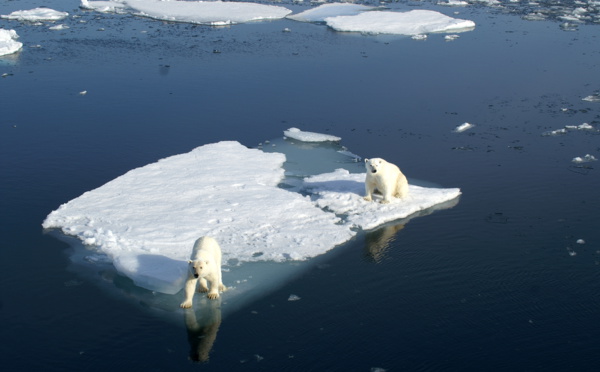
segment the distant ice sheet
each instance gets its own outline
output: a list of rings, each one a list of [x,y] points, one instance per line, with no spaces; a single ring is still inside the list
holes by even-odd
[[[286,16],[290,19],[303,22],[324,22],[326,18],[337,16],[346,16],[355,15],[365,11],[375,9],[375,7],[357,4],[343,3],[333,3],[329,4],[324,4],[297,14]]]
[[[23,10],[15,11],[7,15],[0,15],[0,19],[1,18],[12,20],[25,21],[33,22],[40,21],[56,21],[61,20],[67,17],[69,13],[57,11],[49,8],[43,8],[42,7],[29,10]]]
[[[18,36],[15,30],[8,30],[0,28],[0,56],[11,54],[15,53],[21,49],[23,44],[17,41]]]
[[[340,137],[324,134],[312,132],[302,131],[297,128],[290,128],[284,132],[284,136],[291,138],[301,141],[306,142],[311,142],[340,141],[341,139]]]
[[[334,171],[332,166],[358,168],[354,157],[340,153],[341,146],[335,142],[274,141],[268,152],[249,148],[232,141],[204,145],[184,154],[173,156],[131,171],[102,186],[64,204],[49,214],[43,224],[45,229],[60,229],[64,234],[76,237],[90,248],[94,247],[112,263],[118,272],[132,279],[138,286],[163,293],[174,294],[182,288],[186,273],[186,263],[195,240],[204,234],[214,237],[221,244],[224,265],[228,270],[239,272],[238,268],[252,263],[301,261],[320,255],[349,240],[361,229],[372,229],[387,222],[411,216],[418,212],[446,207],[445,203],[457,199],[460,189],[426,188],[410,185],[410,197],[386,205],[363,201],[365,173],[351,174],[345,168]],[[291,163],[287,164],[285,155],[276,151],[280,149],[290,154]]]
[[[215,25],[224,25],[271,19],[280,19],[293,12],[286,8],[278,6],[241,2],[203,1],[151,0],[127,0],[125,4],[134,9],[135,14],[160,20]]]
[[[456,32],[469,30],[475,27],[474,21],[452,18],[436,11],[424,10],[413,10],[408,12],[373,11],[365,12],[352,16],[345,16],[329,17],[325,19],[327,25],[338,31],[370,33],[377,34],[389,34],[412,35],[440,32]]]

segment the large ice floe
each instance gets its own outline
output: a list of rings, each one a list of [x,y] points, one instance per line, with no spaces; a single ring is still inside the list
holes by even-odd
[[[206,235],[214,237],[221,244],[225,271],[224,282],[228,287],[244,273],[246,277],[260,274],[247,272],[253,263],[279,264],[277,270],[294,262],[302,262],[322,254],[351,239],[360,231],[374,228],[392,221],[451,206],[457,202],[460,190],[416,186],[411,184],[409,197],[386,205],[362,200],[365,173],[357,155],[352,155],[336,142],[331,142],[328,135],[323,135],[323,142],[311,143],[287,139],[265,143],[265,150],[248,148],[233,140],[204,145],[184,154],[172,156],[133,170],[64,204],[49,214],[43,223],[44,229],[58,229],[66,235],[78,238],[89,250],[86,261],[110,262],[119,273],[132,279],[137,286],[168,294],[175,294],[182,288],[186,275],[186,261],[196,238]]]
[[[15,53],[21,49],[23,44],[17,40],[18,36],[15,30],[8,30],[0,28],[0,56],[11,54]]]
[[[354,4],[334,3],[324,5],[296,14],[286,17],[294,20],[306,22],[324,22],[330,27],[337,31],[379,34],[416,35],[430,33],[453,32],[467,31],[473,29],[475,25],[474,21],[453,18],[438,12],[429,10],[412,10],[407,12],[381,11],[374,7]]]
[[[474,21],[453,18],[438,12],[429,10],[413,10],[406,12],[377,11],[363,12],[357,15],[349,16],[339,16],[324,18],[327,25],[337,31],[370,33],[371,34],[385,34],[414,35],[431,33],[452,32],[456,32],[472,30],[475,26]]]
[[[96,1],[81,0],[81,8],[102,12],[115,12],[120,13],[129,12],[136,15],[164,21],[211,25],[225,25],[282,18],[293,12],[285,7],[247,2],[199,1],[159,0],[130,0]]]
[[[39,7],[34,9],[28,10],[23,10],[15,11],[7,15],[0,15],[0,18],[11,20],[25,21],[29,22],[48,21],[56,21],[61,20],[65,18],[69,15],[68,12],[63,12],[55,10],[48,8]]]

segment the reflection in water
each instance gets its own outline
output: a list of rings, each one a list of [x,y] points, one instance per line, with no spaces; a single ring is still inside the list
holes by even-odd
[[[222,318],[221,311],[221,299],[209,300],[206,298],[198,302],[198,306],[196,310],[193,308],[184,310],[184,317],[188,338],[190,345],[190,359],[197,362],[207,362],[209,359],[209,354],[216,339],[217,333],[221,323]]]
[[[376,263],[381,262],[395,237],[396,233],[404,228],[405,223],[401,223],[399,224],[386,226],[371,232],[366,233],[366,239],[365,252],[368,258]]]

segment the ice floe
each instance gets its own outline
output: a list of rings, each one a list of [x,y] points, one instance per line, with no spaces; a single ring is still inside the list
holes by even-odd
[[[126,4],[133,9],[134,14],[159,20],[212,25],[225,25],[255,21],[275,19],[282,18],[293,12],[285,7],[242,2],[203,1],[151,0],[127,0]]]
[[[103,13],[122,13],[126,12],[127,6],[124,2],[114,1],[95,1],[81,0],[80,8],[88,10],[92,10]]]
[[[284,136],[291,138],[301,141],[306,142],[316,142],[335,141],[339,141],[342,139],[336,136],[318,133],[313,132],[303,131],[297,128],[290,128],[284,132]]]
[[[566,134],[569,131],[593,131],[597,130],[591,125],[587,123],[583,123],[579,125],[567,125],[563,128],[543,132],[541,136],[554,136]]]
[[[338,31],[370,33],[371,34],[388,34],[411,35],[446,32],[457,32],[470,30],[474,28],[475,24],[473,21],[453,18],[438,12],[429,10],[413,10],[406,12],[376,11],[365,12],[352,16],[343,16],[329,17],[325,19],[327,25]]]
[[[69,15],[68,12],[63,12],[47,8],[38,7],[34,9],[28,10],[23,10],[15,11],[7,15],[0,15],[0,18],[11,20],[25,21],[29,22],[46,21],[56,21],[61,20],[65,18]]]
[[[49,214],[43,223],[44,229],[58,229],[66,235],[75,237],[107,259],[120,273],[130,278],[140,287],[168,294],[175,294],[182,288],[186,273],[186,263],[195,240],[202,235],[214,236],[221,245],[225,270],[237,271],[237,278],[247,265],[252,265],[305,260],[320,255],[353,238],[359,229],[371,229],[388,222],[450,206],[458,201],[459,189],[427,188],[411,185],[409,197],[386,205],[362,200],[365,173],[353,174],[344,169],[321,174],[293,168],[315,163],[308,153],[333,154],[328,164],[341,164],[338,158],[343,158],[354,167],[359,167],[353,158],[340,153],[341,147],[335,142],[297,143],[285,139],[286,145],[269,148],[271,152],[248,148],[235,141],[225,141],[201,146],[187,153],[169,157],[129,172],[64,204]],[[285,155],[273,151],[287,146],[297,149],[290,152],[290,165]],[[297,188],[280,185],[292,182],[288,177],[299,180],[300,184]],[[312,174],[305,179],[297,177],[304,172]],[[286,269],[270,266],[274,271]],[[320,166],[328,162],[320,159]]]
[[[18,35],[15,30],[8,30],[0,28],[0,56],[11,54],[15,53],[21,49],[23,45],[21,42],[17,41]]]

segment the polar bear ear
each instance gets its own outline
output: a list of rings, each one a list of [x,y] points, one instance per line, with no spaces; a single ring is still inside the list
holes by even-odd
[[[193,260],[188,260],[189,265],[190,264],[194,262]]]
[[[369,160],[370,159],[366,158],[364,160],[365,163],[369,162]]]

